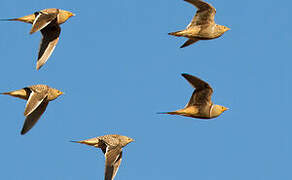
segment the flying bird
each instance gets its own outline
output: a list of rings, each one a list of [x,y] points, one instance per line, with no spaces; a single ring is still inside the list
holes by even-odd
[[[23,135],[29,131],[35,124],[39,119],[46,109],[47,106],[49,102],[55,99],[62,94],[64,93],[58,90],[45,85],[40,85],[42,84],[39,85],[35,85],[27,87],[24,88],[19,90],[8,92],[1,93],[1,94],[8,95],[16,97],[23,99],[27,101],[25,109],[24,114],[26,117],[23,127],[21,131],[21,135]]]
[[[122,159],[122,148],[132,141],[134,141],[133,139],[126,136],[116,135],[104,135],[106,136],[101,136],[85,140],[79,141],[71,141],[74,142],[84,144],[96,147],[101,149],[105,156],[105,180],[113,180],[116,175]]]
[[[30,31],[30,35],[38,31],[41,31],[42,37],[42,38],[39,49],[36,69],[38,70],[44,65],[51,55],[54,50],[54,49],[58,42],[61,29],[59,25],[67,21],[70,17],[75,16],[72,12],[54,8],[49,8],[51,9],[46,9],[36,12],[33,14],[18,18],[8,19],[2,19],[0,20],[13,21],[19,21],[32,24],[32,27]]]
[[[216,14],[216,10],[214,7],[207,3],[201,0],[183,0],[185,1],[189,3],[190,3],[198,8],[198,10],[190,23],[185,30],[169,33],[169,35],[188,38],[188,40],[179,48],[183,48],[195,43],[200,40],[208,40],[217,38],[223,35],[226,31],[227,31],[231,29],[225,26],[216,24],[214,20],[215,14]]]
[[[220,105],[216,105],[211,101],[211,97],[213,92],[213,90],[209,84],[194,76],[187,74],[182,74],[182,75],[195,89],[189,101],[186,106],[182,109],[177,110],[172,112],[162,112],[158,114],[165,114],[178,115],[195,118],[205,119],[209,119],[217,117],[223,113],[225,111],[229,109],[225,107]]]

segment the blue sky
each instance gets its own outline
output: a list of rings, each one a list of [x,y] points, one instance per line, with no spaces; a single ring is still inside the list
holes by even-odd
[[[0,22],[1,93],[35,84],[46,84],[66,93],[50,103],[45,113],[32,130],[22,137],[20,133],[24,120],[23,113],[26,101],[7,96],[1,96],[0,108],[2,113],[0,166],[1,170],[0,179],[15,180],[29,179],[34,180],[48,180],[103,179],[104,171],[104,158],[101,151],[92,147],[71,143],[70,140],[79,140],[107,134],[119,134],[131,137],[137,140],[124,148],[123,159],[116,180],[129,179],[166,179],[170,180],[187,179],[214,180],[261,180],[290,179],[292,139],[290,110],[291,100],[291,44],[292,40],[289,8],[292,3],[287,1],[284,5],[271,0],[265,2],[248,0],[244,1],[209,1],[217,10],[215,21],[232,29],[216,40],[203,41],[183,49],[179,48],[186,39],[168,36],[166,33],[185,29],[197,9],[182,0],[164,0],[148,1],[126,0],[91,1],[87,4],[83,1],[45,0],[33,0],[21,1],[11,0],[1,2],[1,18],[20,17],[45,8],[58,8],[71,11],[77,15],[61,26],[62,30],[60,40],[52,56],[39,72],[35,69],[40,33],[29,35],[30,25],[19,22]],[[156,112],[175,110],[184,107],[194,90],[180,74],[184,72],[195,75],[208,82],[214,89],[213,102],[231,108],[215,120],[205,121],[184,117],[156,114]]]

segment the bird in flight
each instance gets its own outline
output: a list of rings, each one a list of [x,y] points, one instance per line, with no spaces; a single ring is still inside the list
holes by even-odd
[[[63,94],[63,92],[45,85],[44,85],[38,84],[40,85],[35,85],[23,88],[24,89],[16,90],[14,91],[1,93],[1,94],[8,95],[16,97],[23,99],[27,101],[25,109],[24,114],[26,117],[21,133],[21,135],[23,135],[29,131],[35,124],[39,119],[46,109],[47,106],[49,102],[55,99],[59,96]]]
[[[59,25],[67,21],[70,17],[75,16],[72,12],[54,8],[49,8],[51,9],[44,9],[40,11],[38,11],[33,14],[18,18],[8,19],[0,19],[3,21],[19,21],[32,24],[32,27],[30,31],[30,35],[38,31],[41,31],[42,37],[42,38],[39,49],[37,62],[36,69],[38,70],[44,65],[51,55],[58,42],[61,29]]]
[[[217,38],[223,35],[226,31],[230,30],[231,29],[225,26],[216,24],[214,20],[215,14],[216,14],[216,10],[214,7],[207,3],[201,0],[183,0],[185,1],[189,3],[190,3],[198,8],[198,10],[190,23],[185,30],[174,32],[169,33],[169,35],[188,38],[188,40],[179,48],[183,48],[195,43],[200,40],[208,40]]]
[[[71,141],[74,142],[84,144],[96,147],[101,149],[105,156],[105,180],[113,180],[116,175],[122,159],[122,148],[128,144],[129,143],[134,141],[133,139],[126,136],[116,135],[104,135],[106,136],[101,136],[85,140],[77,141]]]
[[[172,112],[162,112],[158,114],[165,114],[178,115],[195,118],[205,119],[209,119],[217,117],[223,113],[225,111],[229,109],[225,107],[220,105],[216,105],[211,101],[211,97],[213,92],[213,90],[209,84],[194,76],[187,74],[182,74],[182,75],[195,89],[189,101],[186,106],[182,109],[177,110]]]

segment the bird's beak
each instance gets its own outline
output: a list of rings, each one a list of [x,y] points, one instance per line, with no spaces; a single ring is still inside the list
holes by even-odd
[[[61,92],[61,95],[66,94],[63,92]]]
[[[224,107],[223,111],[230,110],[228,109],[230,108]]]
[[[226,31],[232,30],[231,29],[227,27]]]
[[[76,16],[73,12],[70,17],[75,16]]]

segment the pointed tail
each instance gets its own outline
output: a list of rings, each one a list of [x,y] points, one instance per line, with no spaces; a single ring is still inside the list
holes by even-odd
[[[20,98],[26,100],[28,99],[30,94],[30,90],[26,90],[25,88],[23,89],[17,90],[9,92],[4,92],[0,94],[6,95],[10,95],[11,96]]]
[[[70,142],[83,144],[89,145],[91,145],[83,141],[70,141]]]
[[[99,140],[98,138],[92,138],[90,139],[78,141],[71,141],[69,142],[84,144],[92,146],[94,146],[98,144]]]
[[[12,18],[14,19],[0,19],[0,21],[16,21],[17,18]]]
[[[0,19],[0,21],[19,21],[27,23],[31,23],[32,24],[33,23],[35,19],[35,15],[33,14],[25,16],[18,18],[4,19]]]
[[[174,111],[175,112],[157,112],[157,114],[166,114],[177,115],[178,113]]]
[[[179,31],[168,33],[168,35],[171,35],[180,37],[184,36],[185,32],[185,30],[181,30],[183,31]]]
[[[10,95],[10,92],[2,92],[4,93],[0,93],[1,94],[6,95]]]

